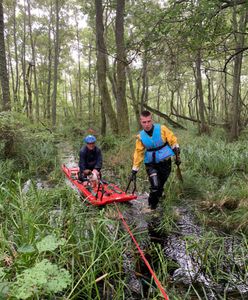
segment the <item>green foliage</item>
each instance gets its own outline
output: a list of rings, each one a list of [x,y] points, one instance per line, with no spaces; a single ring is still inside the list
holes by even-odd
[[[1,170],[3,170],[0,175],[4,181],[14,177],[21,170],[25,172],[29,171],[33,175],[39,176],[45,173],[46,174],[54,168],[54,163],[57,150],[54,141],[54,136],[47,131],[32,124],[21,115],[13,113],[1,113],[0,120],[0,135],[1,139],[0,146],[2,150],[0,153],[0,165],[2,166]]]
[[[3,287],[5,295],[9,289],[13,298],[23,299],[39,297],[44,298],[48,297],[55,298],[55,293],[60,292],[64,295],[64,290],[70,283],[69,279],[73,277],[73,284],[69,298],[85,297],[94,298],[96,294],[101,295],[101,284],[103,283],[109,292],[115,286],[117,294],[122,294],[125,287],[122,277],[122,265],[120,261],[124,247],[122,234],[118,239],[119,231],[119,226],[113,224],[112,220],[104,217],[105,209],[100,211],[95,208],[89,208],[78,199],[75,192],[71,188],[58,186],[47,190],[37,190],[34,184],[25,195],[21,190],[21,184],[19,183],[8,184],[0,190],[3,209],[0,213],[2,226],[0,234],[0,267],[7,259],[9,263],[8,269],[2,269],[5,283]],[[96,284],[96,280],[103,276],[103,279],[99,279],[100,285]],[[109,280],[114,281],[109,286]],[[11,245],[16,245],[15,250]],[[67,271],[63,270],[66,266]]]
[[[247,235],[248,235],[248,218],[247,201],[247,197],[246,199],[246,204],[245,201],[242,205],[242,202],[238,207],[229,213],[227,217],[223,220],[223,226],[228,230],[233,229],[233,230],[238,232],[240,231]]]
[[[4,160],[0,160],[0,168],[1,172],[0,173],[0,182],[6,182],[8,180],[15,178],[17,174],[15,163],[16,163],[14,159],[6,159]]]
[[[183,189],[181,197],[197,199],[198,204],[211,212],[209,219],[210,224],[213,215],[216,214],[216,224],[231,229],[237,228],[245,230],[247,223],[243,221],[240,227],[236,221],[239,215],[240,219],[244,220],[244,211],[239,205],[244,206],[248,199],[247,178],[247,168],[248,150],[247,139],[233,143],[227,143],[224,131],[217,130],[210,136],[204,136],[192,138],[192,134],[181,141],[186,145],[182,145],[182,169],[184,180]],[[229,217],[227,218],[226,213]]]
[[[4,268],[1,268],[0,266],[0,280],[2,281],[6,273],[5,272]]]
[[[187,248],[190,253],[194,252],[197,256],[196,261],[200,262],[200,269],[203,274],[213,282],[218,283],[225,284],[227,287],[231,282],[234,286],[238,283],[236,277],[230,274],[230,270],[234,271],[235,268],[239,278],[239,282],[245,282],[246,275],[247,263],[245,256],[244,250],[245,248],[246,238],[239,240],[235,240],[228,237],[216,237],[212,232],[206,234],[198,240],[193,237],[186,237],[187,244]],[[231,250],[229,253],[227,248],[231,248]]]
[[[32,245],[28,245],[26,244],[24,245],[23,245],[17,249],[17,252],[20,253],[27,254],[31,254],[35,252],[36,250]]]
[[[9,288],[10,284],[8,282],[0,281],[0,299],[7,299],[9,292]]]
[[[247,166],[246,162],[248,158],[248,152],[247,148],[244,143],[238,142],[231,144],[229,144],[223,141],[217,141],[212,138],[199,138],[197,144],[187,145],[184,150],[185,155],[187,159],[187,163],[193,166],[193,168],[204,173],[215,176],[219,178],[229,177],[234,172],[247,171]]]
[[[16,145],[21,139],[21,135],[19,133],[22,127],[20,119],[22,117],[16,114],[9,112],[1,112],[0,115],[0,150],[1,148],[0,155],[0,159],[4,159],[13,157],[17,152]]]
[[[71,141],[79,139],[81,142],[86,132],[87,134],[87,124],[86,120],[84,120],[81,122],[78,120],[73,116],[68,116],[67,118],[67,122],[66,122],[62,124],[64,126],[59,126],[56,131],[56,133],[59,139],[64,138],[68,141],[68,140]]]
[[[59,239],[55,236],[53,235],[49,235],[45,237],[41,240],[41,241],[36,244],[39,254],[40,253],[47,251],[53,251],[60,246],[65,244],[65,239]]]
[[[83,298],[100,299],[102,288],[119,300],[126,291],[126,286],[122,258],[126,246],[125,242],[127,238],[119,228],[119,223],[114,221],[116,217],[115,209],[110,206],[100,210],[84,205],[70,188],[64,186],[64,181],[51,189],[38,190],[33,180],[28,192],[24,193],[22,189],[22,182],[25,174],[19,173],[15,180],[7,181],[5,185],[1,185],[0,194],[0,219],[2,224],[1,231],[0,258],[2,279],[4,282],[0,287],[4,296],[9,290],[13,296],[34,298],[55,298],[57,293],[71,299]],[[188,139],[187,134],[178,132],[182,153],[182,172],[184,181],[183,185],[177,182],[174,165],[171,175],[165,187],[165,196],[163,200],[164,214],[161,227],[166,227],[165,232],[175,229],[178,214],[174,208],[175,204],[189,206],[193,208],[204,203],[210,203],[211,213],[210,218],[219,220],[225,227],[245,231],[247,227],[247,206],[246,202],[247,190],[245,182],[247,175],[247,168],[245,164],[247,152],[246,142],[231,144],[225,143],[224,138],[220,141],[223,133],[219,132],[211,137],[195,137],[190,131]],[[99,141],[100,147],[105,143],[111,147],[104,151],[104,175],[118,183],[125,184],[131,169],[135,137],[126,138],[110,137]],[[160,276],[166,285],[167,271],[176,267],[172,262],[165,262],[162,253],[162,249],[154,248],[158,259],[157,263]],[[137,183],[138,191],[149,191],[149,184],[143,166],[138,174],[138,179]],[[238,204],[232,208],[227,208],[227,199],[238,199]],[[37,138],[45,143],[46,135],[34,129]],[[56,168],[49,176],[61,176],[60,170]],[[6,257],[10,258],[10,266],[6,268],[3,261]],[[6,169],[12,170],[12,159],[6,162]],[[197,247],[187,240],[188,246],[197,251]],[[73,277],[71,291],[65,291],[70,282]],[[209,260],[210,254],[215,254],[213,249],[206,254]],[[48,155],[43,148],[42,153],[44,158]],[[35,167],[28,164],[30,172]],[[34,274],[41,272],[40,279]],[[207,216],[201,220],[207,223]],[[48,142],[53,144],[52,136]],[[218,169],[218,160],[222,161]],[[63,278],[55,277],[60,274]],[[27,291],[24,296],[23,290]]]
[[[46,259],[44,259],[33,267],[25,270],[20,274],[17,275],[17,278],[13,285],[11,289],[12,296],[18,299],[27,299],[33,296],[44,295],[51,295],[59,292],[65,289],[71,282],[71,277],[68,271],[62,268],[60,268],[55,264],[53,264]]]
[[[103,173],[104,171],[104,177],[110,181],[117,183],[121,185],[127,185],[128,178],[130,174],[132,166],[132,157],[134,149],[135,144],[135,140],[133,137],[129,138],[119,138],[115,136],[110,136],[109,140],[107,137],[103,139],[103,144],[105,149],[103,154],[104,160]],[[142,187],[142,183],[138,186]],[[143,173],[141,171],[139,174]],[[139,177],[138,180],[139,182]]]
[[[113,151],[115,151],[116,147],[118,147],[119,144],[120,146],[121,140],[122,139],[115,137],[117,136],[111,135],[107,135],[103,137],[102,137],[100,146],[103,151],[108,151],[108,150],[112,152]]]

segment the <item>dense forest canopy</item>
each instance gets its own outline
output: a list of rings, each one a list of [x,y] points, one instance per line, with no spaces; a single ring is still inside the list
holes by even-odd
[[[247,37],[248,3],[244,0],[225,0],[135,1],[116,0],[112,1],[78,1],[40,0],[6,1],[0,3],[0,66],[1,88],[1,112],[10,110],[23,113],[34,122],[38,121],[56,128],[66,118],[77,121],[82,125],[100,127],[103,135],[109,132],[126,135],[138,124],[139,112],[148,106],[156,113],[161,112],[167,117],[167,121],[186,124],[190,122],[198,125],[199,133],[209,132],[212,126],[225,126],[231,140],[236,140],[248,123],[247,76],[247,56],[248,44]]]

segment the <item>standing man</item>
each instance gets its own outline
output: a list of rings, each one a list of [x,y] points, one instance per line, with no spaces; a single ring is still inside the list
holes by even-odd
[[[176,136],[166,126],[158,124],[153,124],[152,116],[149,111],[143,111],[140,116],[140,122],[143,129],[137,136],[133,160],[133,164],[131,176],[131,180],[135,180],[138,171],[142,161],[144,160],[146,171],[149,177],[150,185],[150,192],[148,200],[148,204],[151,209],[156,209],[160,197],[162,196],[164,185],[168,178],[171,172],[171,157],[176,155],[176,164],[180,166],[180,151]]]
[[[102,167],[102,155],[101,151],[96,145],[96,140],[95,136],[91,135],[89,135],[85,137],[84,142],[87,144],[80,149],[79,158],[79,170],[78,179],[83,182],[85,178],[92,173],[97,177],[101,176],[100,175],[100,171]]]

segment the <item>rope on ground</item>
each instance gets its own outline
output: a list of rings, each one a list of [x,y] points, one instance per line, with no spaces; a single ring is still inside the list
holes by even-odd
[[[124,226],[131,237],[143,260],[151,274],[157,286],[161,292],[164,298],[164,299],[169,300],[169,298],[164,289],[162,285],[158,279],[155,273],[152,269],[144,254],[135,238],[123,216],[119,209],[117,204],[115,203],[114,203],[118,212],[119,216],[120,217],[122,221]]]

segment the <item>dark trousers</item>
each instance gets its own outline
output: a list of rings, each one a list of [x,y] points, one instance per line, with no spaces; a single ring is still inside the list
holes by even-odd
[[[151,208],[154,209],[156,208],[159,201],[159,198],[162,196],[165,182],[166,182],[171,172],[171,159],[169,159],[162,162],[156,164],[152,163],[148,164],[145,164],[147,175],[148,173],[150,184],[150,192],[148,200],[148,203]]]

